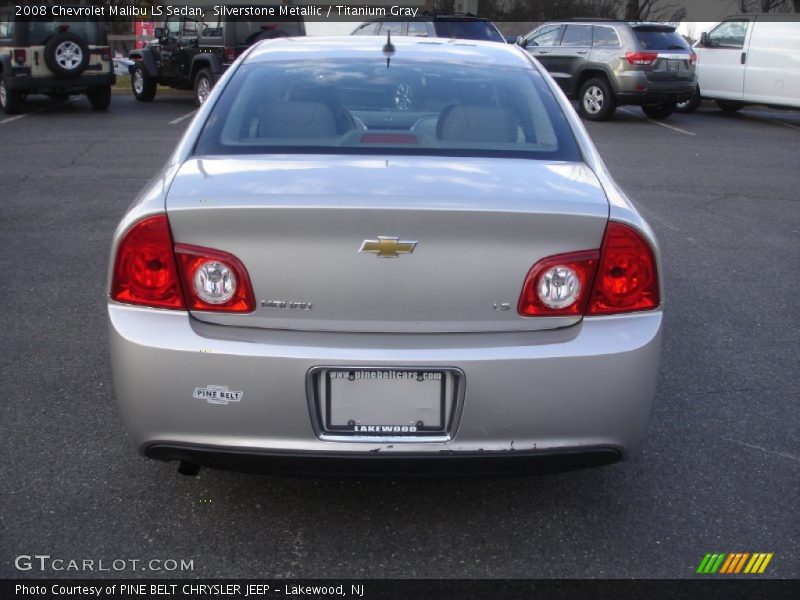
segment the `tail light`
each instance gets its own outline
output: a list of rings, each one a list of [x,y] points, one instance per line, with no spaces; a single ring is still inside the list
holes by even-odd
[[[652,248],[642,235],[629,226],[611,221],[606,229],[601,249],[567,253],[546,258],[536,263],[529,272],[525,280],[518,304],[518,313],[523,316],[605,315],[654,309],[660,305],[660,298],[656,260]]]
[[[692,52],[689,59],[690,65],[695,65],[697,62],[697,54],[694,52]]]
[[[116,252],[111,291],[111,297],[115,300],[124,303],[171,309],[186,309],[172,247],[172,239],[166,214],[162,214],[144,219],[130,228],[121,241]]]
[[[224,52],[224,58],[226,62],[231,62],[235,61],[236,57],[236,51],[234,47],[225,47]]]
[[[621,223],[610,222],[606,230],[600,254],[600,263],[587,313],[591,315],[610,314],[654,309],[660,305],[660,294],[656,259],[650,244],[634,229]]]
[[[592,250],[552,256],[537,262],[528,273],[518,305],[518,313],[524,316],[540,316],[583,315],[600,254],[597,250]]]
[[[101,60],[104,61],[110,61],[111,59],[111,53],[110,48],[103,48],[100,50]]]
[[[628,62],[632,65],[651,65],[658,57],[658,52],[627,52],[625,56]]]
[[[13,58],[16,63],[20,64],[24,64],[27,59],[27,53],[25,49],[13,49]]]
[[[115,258],[111,288],[111,298],[122,303],[179,310],[198,310],[220,312],[252,312],[255,308],[255,301],[247,271],[237,258],[226,252],[182,244],[174,246],[167,215],[161,214],[143,219],[131,227],[120,241]]]
[[[255,309],[255,303],[249,278],[244,265],[234,256],[226,252],[190,245],[178,244],[175,248],[180,272],[189,310],[244,313],[251,312]]]

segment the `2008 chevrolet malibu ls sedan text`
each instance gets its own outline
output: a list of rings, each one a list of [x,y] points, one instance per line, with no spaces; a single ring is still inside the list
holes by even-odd
[[[451,472],[465,464],[493,472],[508,467],[554,469],[609,463],[625,457],[640,441],[649,416],[657,375],[662,317],[659,253],[652,231],[612,179],[571,107],[548,75],[517,47],[471,41],[359,37],[286,39],[263,42],[238,59],[201,108],[165,168],[144,189],[115,232],[109,273],[108,309],[115,390],[123,419],[136,446],[148,457],[181,461],[181,472],[195,472],[198,465],[251,469],[326,469],[331,465],[381,472],[388,466],[438,467]]]

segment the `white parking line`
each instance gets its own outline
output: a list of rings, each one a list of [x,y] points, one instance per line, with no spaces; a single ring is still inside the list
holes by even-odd
[[[188,113],[169,122],[169,125],[174,125],[179,123],[193,116],[196,112],[196,110],[195,110]]]
[[[673,126],[651,118],[644,119],[655,124],[686,135],[696,136],[697,134],[678,127]],[[635,113],[630,111],[625,108],[621,108],[620,110],[628,114],[635,116],[640,116]]]
[[[80,98],[72,98],[65,101],[43,107],[33,110],[27,113],[10,117],[0,121],[0,125],[1,125],[21,119],[33,114],[47,110],[73,102],[80,100]]]

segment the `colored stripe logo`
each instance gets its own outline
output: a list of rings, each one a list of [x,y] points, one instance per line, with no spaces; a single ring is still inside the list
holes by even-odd
[[[773,556],[773,553],[707,553],[696,570],[696,574],[760,574],[764,573]]]

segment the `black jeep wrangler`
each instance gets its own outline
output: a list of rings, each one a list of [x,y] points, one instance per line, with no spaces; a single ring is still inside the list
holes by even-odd
[[[195,103],[199,106],[204,102],[213,87],[224,71],[245,49],[261,40],[282,37],[305,36],[305,26],[301,17],[288,17],[282,20],[266,22],[244,18],[240,19],[219,18],[207,16],[205,22],[186,16],[171,16],[162,26],[155,29],[156,41],[139,50],[132,51],[128,57],[136,62],[130,69],[132,90],[137,100],[150,101],[156,96],[157,84],[165,85],[178,89],[194,89]]]
[[[61,20],[52,16],[36,16],[16,17],[16,11],[12,8],[0,8],[0,105],[5,113],[14,114],[20,111],[24,99],[31,93],[47,94],[55,99],[63,100],[74,94],[86,94],[94,110],[106,110],[110,104],[112,86],[115,82],[111,53],[104,24],[98,22]]]

